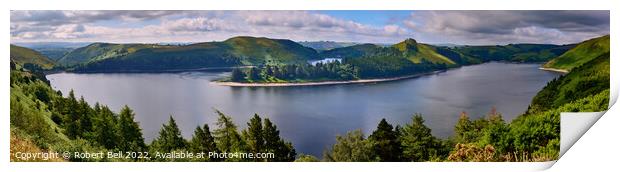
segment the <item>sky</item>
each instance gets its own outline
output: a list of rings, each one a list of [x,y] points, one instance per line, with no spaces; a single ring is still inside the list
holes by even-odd
[[[102,42],[127,43],[196,42],[221,41],[236,36],[250,36],[289,39],[296,41],[325,41],[375,43],[396,43],[408,38],[413,38],[420,42],[436,44],[448,43],[466,45],[489,45],[522,43],[571,44],[610,33],[610,11],[380,11],[376,10],[364,11],[114,11],[110,10],[100,11],[18,11],[10,12],[10,28],[11,42]]]

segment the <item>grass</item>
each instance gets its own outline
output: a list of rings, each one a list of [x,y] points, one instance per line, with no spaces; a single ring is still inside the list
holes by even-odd
[[[569,70],[569,71],[588,62],[597,57],[606,53],[610,52],[610,35],[604,36],[585,41],[577,45],[577,46],[558,57],[553,59],[543,66],[547,68],[551,68]]]

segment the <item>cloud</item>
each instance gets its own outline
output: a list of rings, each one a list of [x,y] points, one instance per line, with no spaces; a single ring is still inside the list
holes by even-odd
[[[412,13],[411,17],[402,24],[418,33],[424,34],[428,37],[436,37],[437,40],[444,41],[449,41],[472,42],[480,44],[511,43],[517,42],[548,43],[571,43],[581,41],[585,39],[609,33],[609,11],[418,11]]]
[[[408,34],[408,30],[397,25],[379,26],[371,26],[354,21],[341,19],[323,14],[304,11],[11,11],[11,35],[13,40],[60,39],[80,38],[82,40],[87,39],[97,41],[118,41],[123,42],[122,37],[127,37],[124,39],[153,41],[158,42],[157,38],[166,37],[170,38],[177,37],[181,39],[189,36],[191,40],[176,40],[180,41],[204,41],[221,39],[225,36],[249,35],[302,40],[318,40],[375,41],[393,41],[400,40]],[[121,26],[110,26],[98,25],[101,21],[116,23],[149,23],[139,27],[129,28]],[[82,26],[81,30],[69,30],[77,26]],[[143,21],[158,20],[155,24]]]
[[[324,40],[380,43],[385,42],[395,43],[410,37],[417,38],[420,42],[435,43],[486,44],[497,44],[526,42],[537,43],[572,43],[609,33],[609,11],[413,11],[409,17],[391,19],[384,25],[371,25],[364,22],[340,18],[313,11],[11,11],[11,41],[90,41],[113,42],[193,42],[221,40],[240,35],[302,40]]]

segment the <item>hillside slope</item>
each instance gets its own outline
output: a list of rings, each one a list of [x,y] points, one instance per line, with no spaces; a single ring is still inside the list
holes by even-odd
[[[545,64],[544,67],[557,69],[570,70],[574,68],[584,64],[604,54],[609,53],[610,49],[610,35],[604,36],[588,40],[578,44],[578,45],[558,57],[553,59]]]
[[[318,53],[314,49],[303,46],[295,42],[289,40],[249,37],[236,37],[220,42],[208,42],[185,45],[128,44],[118,44],[98,43],[92,44],[86,47],[79,48],[69,53],[60,60],[61,63],[70,66],[75,66],[74,71],[82,72],[135,71],[149,71],[194,69],[212,67],[227,67],[247,65],[282,64],[304,63],[310,60],[319,58]]]
[[[50,69],[54,66],[55,62],[50,59],[46,57],[40,53],[34,50],[27,48],[14,45],[10,45],[10,58],[14,63],[22,65],[27,64],[34,64],[39,66],[44,69]]]

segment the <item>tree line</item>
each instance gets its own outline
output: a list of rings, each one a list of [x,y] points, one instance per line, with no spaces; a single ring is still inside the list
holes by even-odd
[[[405,58],[390,56],[374,56],[362,58],[345,58],[343,62],[337,61],[326,63],[316,63],[315,65],[307,64],[285,64],[267,65],[245,69],[234,68],[229,81],[238,82],[296,82],[321,81],[337,81],[376,78],[395,77],[439,70],[444,70],[448,67],[444,64],[434,63],[424,60],[419,63],[415,63]]]

